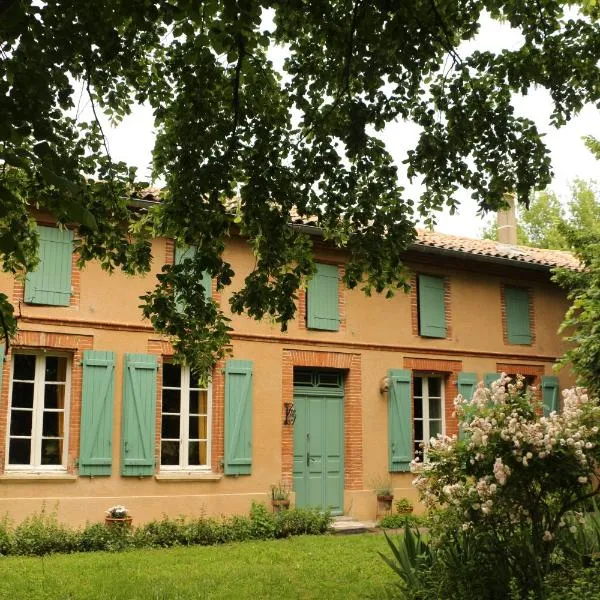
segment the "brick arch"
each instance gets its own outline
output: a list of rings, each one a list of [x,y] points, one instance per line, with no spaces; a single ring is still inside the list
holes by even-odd
[[[363,489],[362,416],[361,391],[362,384],[361,369],[361,355],[335,352],[283,349],[281,421],[282,425],[282,480],[291,487],[293,483],[293,425],[284,425],[285,411],[285,403],[293,403],[293,375],[294,367],[306,367],[340,369],[346,371],[344,397],[344,489]]]

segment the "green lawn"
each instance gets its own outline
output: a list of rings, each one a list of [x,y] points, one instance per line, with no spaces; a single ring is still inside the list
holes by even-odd
[[[384,588],[395,581],[395,576],[377,555],[378,550],[386,551],[387,545],[383,536],[369,534],[349,536],[305,536],[273,541],[245,542],[221,546],[132,551],[120,553],[94,553],[50,556],[43,558],[28,558],[10,557],[0,558],[0,599],[137,599],[270,598],[295,598],[334,599],[381,597]]]

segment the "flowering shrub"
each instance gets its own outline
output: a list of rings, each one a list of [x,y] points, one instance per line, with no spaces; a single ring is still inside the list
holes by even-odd
[[[109,508],[106,512],[107,517],[119,519],[128,517],[129,513],[128,509],[124,506],[120,505],[116,505]]]
[[[485,547],[485,551],[502,559],[523,592],[532,590],[536,597],[543,597],[543,579],[549,568],[558,530],[565,525],[564,517],[570,511],[600,491],[594,476],[600,456],[600,406],[580,388],[565,390],[562,412],[543,417],[532,388],[526,389],[523,377],[518,377],[516,383],[504,375],[488,389],[479,386],[471,403],[460,396],[455,400],[457,417],[461,426],[462,436],[440,436],[431,440],[427,450],[427,462],[414,464],[418,475],[415,482],[422,499],[430,508],[443,509],[444,518],[438,533],[438,544],[455,532],[456,526]]]

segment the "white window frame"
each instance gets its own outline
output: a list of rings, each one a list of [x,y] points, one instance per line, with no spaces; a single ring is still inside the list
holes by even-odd
[[[161,409],[159,457],[159,471],[164,472],[211,472],[212,420],[212,382],[208,382],[206,387],[192,388],[207,391],[207,436],[206,465],[189,465],[189,400],[191,371],[189,366],[183,365],[175,365],[180,367],[180,387],[165,386],[161,384]],[[179,465],[162,465],[162,418],[164,414],[174,415],[178,413],[164,413],[163,408],[163,391],[170,390],[180,390],[180,410]],[[166,437],[165,441],[176,441]],[[170,361],[165,361],[171,365]]]
[[[414,379],[420,378],[422,383],[420,402],[421,400],[422,415],[420,419],[415,418],[413,412],[413,455],[417,455],[414,447],[418,441],[424,445],[422,451],[424,460],[426,460],[427,452],[427,447],[431,438],[430,430],[429,407],[429,379],[438,379],[440,382],[441,423],[441,434],[444,435],[446,430],[445,407],[445,375],[438,373],[416,373],[413,379],[413,391],[414,389]],[[414,433],[415,433],[414,424],[416,420],[421,420],[423,427],[423,440],[416,440]],[[413,395],[413,404],[416,400],[416,395]]]
[[[49,350],[16,349],[12,354],[11,361],[8,410],[6,436],[6,446],[5,467],[6,471],[51,472],[66,472],[67,468],[69,441],[71,389],[72,355],[64,352]],[[34,377],[34,394],[33,398],[31,464],[9,464],[10,449],[13,391],[15,355],[32,355],[36,357]],[[63,451],[60,465],[41,465],[41,449],[44,407],[45,357],[55,357],[66,358],[65,392],[63,418]],[[38,359],[44,357],[43,361]]]

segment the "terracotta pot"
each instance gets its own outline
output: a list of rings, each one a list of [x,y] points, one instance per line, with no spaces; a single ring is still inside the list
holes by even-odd
[[[290,504],[290,500],[288,499],[282,499],[280,500],[272,499],[272,502],[273,512],[278,512],[289,509]]]
[[[391,504],[393,500],[394,496],[392,495],[377,495],[377,499],[379,503],[380,502],[384,504]]]
[[[116,518],[118,517],[113,517],[105,516],[105,525],[108,527],[124,527],[129,528],[132,524],[132,518],[131,516]]]
[[[409,508],[398,509],[398,514],[403,515],[409,515],[413,513],[413,507]]]

